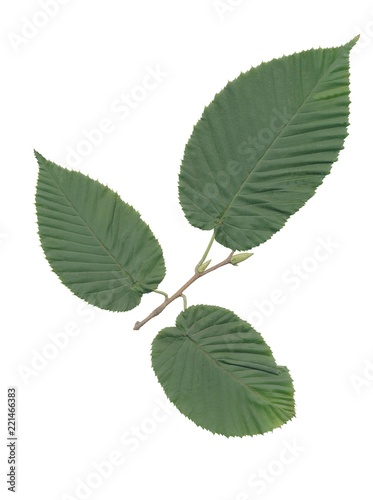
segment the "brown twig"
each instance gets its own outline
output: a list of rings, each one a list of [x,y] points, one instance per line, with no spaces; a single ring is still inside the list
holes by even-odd
[[[231,263],[231,259],[235,251],[232,251],[226,259],[206,270],[202,272],[197,272],[176,292],[172,296],[168,298],[159,306],[143,320],[136,322],[134,326],[134,330],[138,330],[149,321],[153,318],[160,314],[168,305],[178,298],[182,296],[183,292],[192,284],[196,281],[203,276],[212,272],[219,268]]]

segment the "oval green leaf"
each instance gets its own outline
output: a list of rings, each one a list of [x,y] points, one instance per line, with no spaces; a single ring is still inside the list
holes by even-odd
[[[152,347],[152,362],[154,370],[167,395],[180,411],[198,425],[212,432],[228,436],[238,436],[262,434],[282,425],[294,416],[294,391],[291,378],[286,367],[277,366],[270,349],[259,334],[247,323],[230,311],[216,306],[197,305],[189,308],[178,316],[175,327],[165,328],[154,339]]]
[[[248,250],[268,240],[315,192],[337,158],[347,134],[349,107],[349,52],[356,42],[357,38],[339,48],[310,50],[262,64],[241,75],[222,90],[205,110],[186,146],[179,178],[179,199],[186,217],[192,225],[204,230],[215,229],[216,241],[233,250]]]
[[[154,291],[165,276],[165,267],[161,247],[151,231],[134,208],[122,201],[118,194],[100,183],[78,172],[67,170],[43,158],[39,153],[35,153],[39,166],[36,201],[39,235],[44,252],[53,270],[64,284],[76,295],[91,304],[112,311],[128,311],[140,303],[142,295]]]

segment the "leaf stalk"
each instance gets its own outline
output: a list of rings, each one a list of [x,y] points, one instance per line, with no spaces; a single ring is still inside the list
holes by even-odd
[[[222,267],[231,263],[231,259],[235,251],[231,251],[228,257],[219,263],[207,269],[201,273],[197,271],[178,291],[168,298],[142,321],[137,321],[134,326],[134,330],[139,330],[143,326],[149,321],[163,312],[164,309],[176,299],[183,296],[183,292],[191,285],[200,278]],[[212,239],[209,244],[210,249],[212,244],[213,239]],[[184,299],[184,307],[187,305]],[[208,248],[206,253],[208,253]]]
[[[204,263],[207,257],[215,239],[215,232],[213,232],[213,234],[205,251],[203,255],[198,263],[195,268],[195,272],[201,274],[199,270],[200,266]]]

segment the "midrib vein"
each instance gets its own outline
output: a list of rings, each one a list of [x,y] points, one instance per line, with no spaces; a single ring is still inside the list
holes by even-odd
[[[338,61],[341,55],[345,53],[341,51],[325,73],[320,77],[304,100],[298,108],[290,119],[274,138],[272,142],[268,148],[267,148],[243,181],[241,185],[226,208],[224,210],[218,221],[218,226],[222,224],[224,218],[231,207],[235,201],[237,197],[250,178],[250,177],[265,158],[265,157],[271,150],[276,142],[279,138],[287,129],[290,125],[293,120],[297,117],[302,108],[308,101],[310,97],[315,91],[318,86],[327,75],[331,73],[334,67]]]
[[[123,267],[114,256],[107,247],[103,244],[94,231],[88,223],[84,218],[78,211],[69,197],[57,180],[52,170],[45,167],[47,172],[49,173],[51,178],[54,182],[59,190],[60,190],[64,197],[68,202],[78,217],[82,220],[85,225],[89,230],[94,238],[107,254],[116,264],[123,273],[130,277],[134,285],[135,281],[130,273],[125,269]]]

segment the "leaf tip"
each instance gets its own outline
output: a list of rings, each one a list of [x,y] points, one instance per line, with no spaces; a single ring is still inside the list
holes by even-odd
[[[34,148],[34,155],[37,161],[39,168],[45,167],[48,166],[48,162],[49,163],[47,159],[37,151]]]
[[[34,149],[34,151],[33,149],[34,155],[39,164],[40,164],[40,162],[44,160],[45,162],[45,159],[39,152]]]
[[[348,43],[344,45],[344,48],[348,50],[349,51],[354,47],[359,40],[360,38],[360,34],[358,34],[353,38],[348,42]]]
[[[360,34],[357,34],[350,42],[351,46],[355,45],[359,40],[360,38]]]

